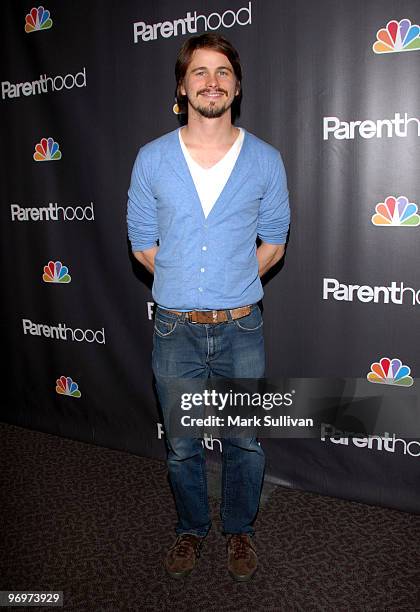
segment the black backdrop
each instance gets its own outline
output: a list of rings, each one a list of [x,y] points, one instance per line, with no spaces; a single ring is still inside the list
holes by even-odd
[[[209,26],[226,35],[240,51],[244,71],[242,112],[238,123],[281,150],[288,175],[292,212],[291,234],[284,267],[265,286],[264,313],[269,377],[366,377],[373,363],[384,357],[400,359],[414,378],[420,369],[419,337],[420,279],[418,271],[420,227],[415,212],[420,200],[419,163],[419,82],[420,50],[407,51],[401,36],[420,20],[420,9],[417,0],[318,0],[231,0],[185,1],[49,1],[44,8],[50,12],[51,27],[25,32],[25,16],[37,8],[20,0],[4,2],[1,29],[1,201],[2,223],[1,245],[3,282],[2,321],[6,362],[1,417],[4,421],[149,456],[165,456],[151,376],[151,280],[130,255],[125,222],[126,196],[132,165],[139,146],[179,125],[172,109],[174,92],[173,65],[183,39],[181,19],[192,29],[197,15],[197,33]],[[267,440],[265,446],[268,458],[267,473],[281,483],[343,497],[419,511],[420,444],[363,447],[324,440],[320,439],[295,441]],[[412,202],[412,225],[402,225],[397,213],[388,225],[374,225],[375,206],[386,201],[392,212],[392,196]],[[57,143],[62,159],[34,161],[35,146],[50,138]],[[45,282],[42,274],[50,261],[67,267],[71,282]],[[394,19],[400,24],[389,26],[390,45],[383,54],[372,50],[379,31]],[[80,397],[56,392],[56,380],[64,376],[62,390],[70,394],[77,384]],[[59,279],[59,265],[52,265],[52,279]],[[412,46],[419,46],[418,31],[414,28]],[[375,288],[391,287],[394,281],[400,293]],[[368,286],[359,292],[348,285]]]

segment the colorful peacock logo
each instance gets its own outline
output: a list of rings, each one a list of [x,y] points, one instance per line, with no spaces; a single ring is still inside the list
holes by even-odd
[[[391,359],[384,357],[377,362],[371,364],[371,370],[367,375],[367,380],[373,383],[402,386],[413,386],[413,379],[410,375],[411,369],[407,365],[403,365],[400,359],[395,358]]]
[[[412,25],[410,19],[403,19],[398,22],[394,20],[389,21],[386,27],[379,30],[376,35],[377,39],[372,48],[375,54],[391,53],[420,50],[420,27],[414,24]]]
[[[420,217],[417,212],[418,208],[416,204],[412,203],[405,196],[393,197],[395,196],[390,196],[385,199],[385,201],[377,204],[375,208],[376,212],[372,217],[371,220],[374,225],[384,227],[396,226],[411,227],[416,227],[420,225]]]
[[[71,377],[62,376],[56,380],[56,392],[61,395],[65,395],[70,396],[76,398],[81,398],[81,393],[76,382],[73,381]]]
[[[30,33],[36,31],[45,30],[51,28],[53,23],[52,19],[50,17],[50,12],[42,6],[37,7],[39,8],[32,8],[30,12],[26,15],[25,22],[25,32]]]
[[[33,155],[33,159],[36,161],[51,161],[60,160],[62,156],[58,143],[54,141],[54,139],[50,137],[46,138],[42,138],[40,142],[36,144],[35,148],[35,152]]]
[[[71,283],[71,277],[68,271],[68,267],[62,265],[61,261],[49,261],[48,265],[44,266],[43,281],[47,283]]]

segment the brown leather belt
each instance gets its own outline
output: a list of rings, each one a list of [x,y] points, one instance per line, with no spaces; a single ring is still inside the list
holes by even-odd
[[[188,320],[193,323],[210,324],[215,324],[229,321],[228,312],[230,313],[231,319],[235,320],[246,316],[250,314],[252,306],[250,305],[245,306],[232,309],[224,310],[198,311],[193,311],[183,312],[172,310],[167,311],[179,315],[185,315]]]

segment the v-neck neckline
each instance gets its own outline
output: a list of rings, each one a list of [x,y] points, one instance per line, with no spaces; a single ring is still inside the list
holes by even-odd
[[[243,140],[241,148],[231,172],[223,188],[206,218],[192,175],[180,143],[180,135],[179,133],[182,128],[177,128],[177,141],[178,153],[182,161],[190,186],[191,191],[195,194],[196,207],[194,207],[200,217],[201,221],[207,222],[210,216],[214,215],[214,211],[220,206],[220,202],[225,198],[234,178],[239,171],[242,165],[244,157],[244,151],[246,150],[247,136],[246,130],[242,127],[243,135]]]
[[[178,132],[178,136],[183,154],[188,156],[189,160],[202,171],[210,171],[217,167],[220,164],[225,161],[228,156],[231,155],[234,148],[238,146],[240,140],[242,139],[242,146],[245,134],[243,128],[239,128],[239,133],[237,137],[231,146],[221,159],[219,159],[216,163],[209,167],[205,168],[198,163],[193,157],[189,151],[187,146],[183,140],[181,133],[183,128],[179,128]]]

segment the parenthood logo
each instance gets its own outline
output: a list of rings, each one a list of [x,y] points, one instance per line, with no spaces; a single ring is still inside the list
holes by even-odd
[[[148,320],[153,320],[153,316],[155,303],[152,301],[147,301],[146,303]]]
[[[105,335],[104,328],[95,331],[90,329],[83,330],[79,328],[74,329],[69,327],[64,323],[60,323],[54,326],[42,323],[35,323],[28,319],[22,319],[23,328],[23,332],[25,335],[30,334],[30,335],[65,341],[86,342],[91,343],[95,342],[99,344],[105,344]]]
[[[133,24],[134,32],[134,43],[138,43],[140,40],[144,42],[155,40],[159,37],[168,38],[180,35],[191,34],[195,34],[199,31],[217,30],[222,27],[226,28],[230,28],[236,25],[241,26],[250,25],[252,22],[252,4],[250,0],[247,6],[241,8],[237,11],[231,10],[227,10],[222,13],[214,12],[208,15],[198,15],[196,11],[192,14],[189,10],[184,18],[179,18],[172,21],[165,21],[152,24],[147,24],[141,20]]]
[[[204,432],[201,442],[203,447],[209,450],[217,450],[222,453],[222,441],[218,438],[216,438],[211,435]],[[161,440],[165,435],[163,424],[157,421],[157,439]]]
[[[420,442],[416,440],[408,441],[402,438],[398,438],[394,432],[392,435],[386,432],[382,435],[374,435],[358,434],[354,432],[344,431],[337,429],[332,424],[321,423],[321,442],[329,441],[334,444],[348,446],[350,445],[371,450],[382,451],[393,453],[400,453],[414,457],[420,457]]]
[[[401,138],[411,135],[415,135],[420,136],[420,120],[415,117],[409,117],[405,112],[403,116],[396,112],[393,119],[366,120],[346,121],[342,121],[336,116],[323,117],[323,140],[328,140],[331,135],[336,139],[341,140],[348,140],[360,137],[365,139],[386,137],[389,138],[396,136]]]
[[[11,221],[26,221],[76,221],[94,221],[94,206],[92,202],[85,206],[60,206],[56,203],[50,203],[46,206],[38,207],[23,207],[18,204],[13,204],[10,206],[11,212]]]
[[[29,96],[43,94],[65,90],[69,90],[75,87],[79,88],[86,87],[86,68],[84,67],[81,71],[75,74],[59,75],[54,76],[40,75],[38,80],[13,83],[9,81],[1,81],[1,94],[3,100],[20,98],[22,96]]]
[[[345,301],[349,302],[358,301],[364,303],[370,303],[368,302],[387,304],[392,303],[398,305],[408,304],[413,305],[420,305],[420,289],[416,289],[405,285],[402,281],[393,281],[387,286],[374,286],[355,284],[350,284],[340,283],[338,279],[332,278],[323,278],[323,299],[326,300],[332,299],[338,301]]]

